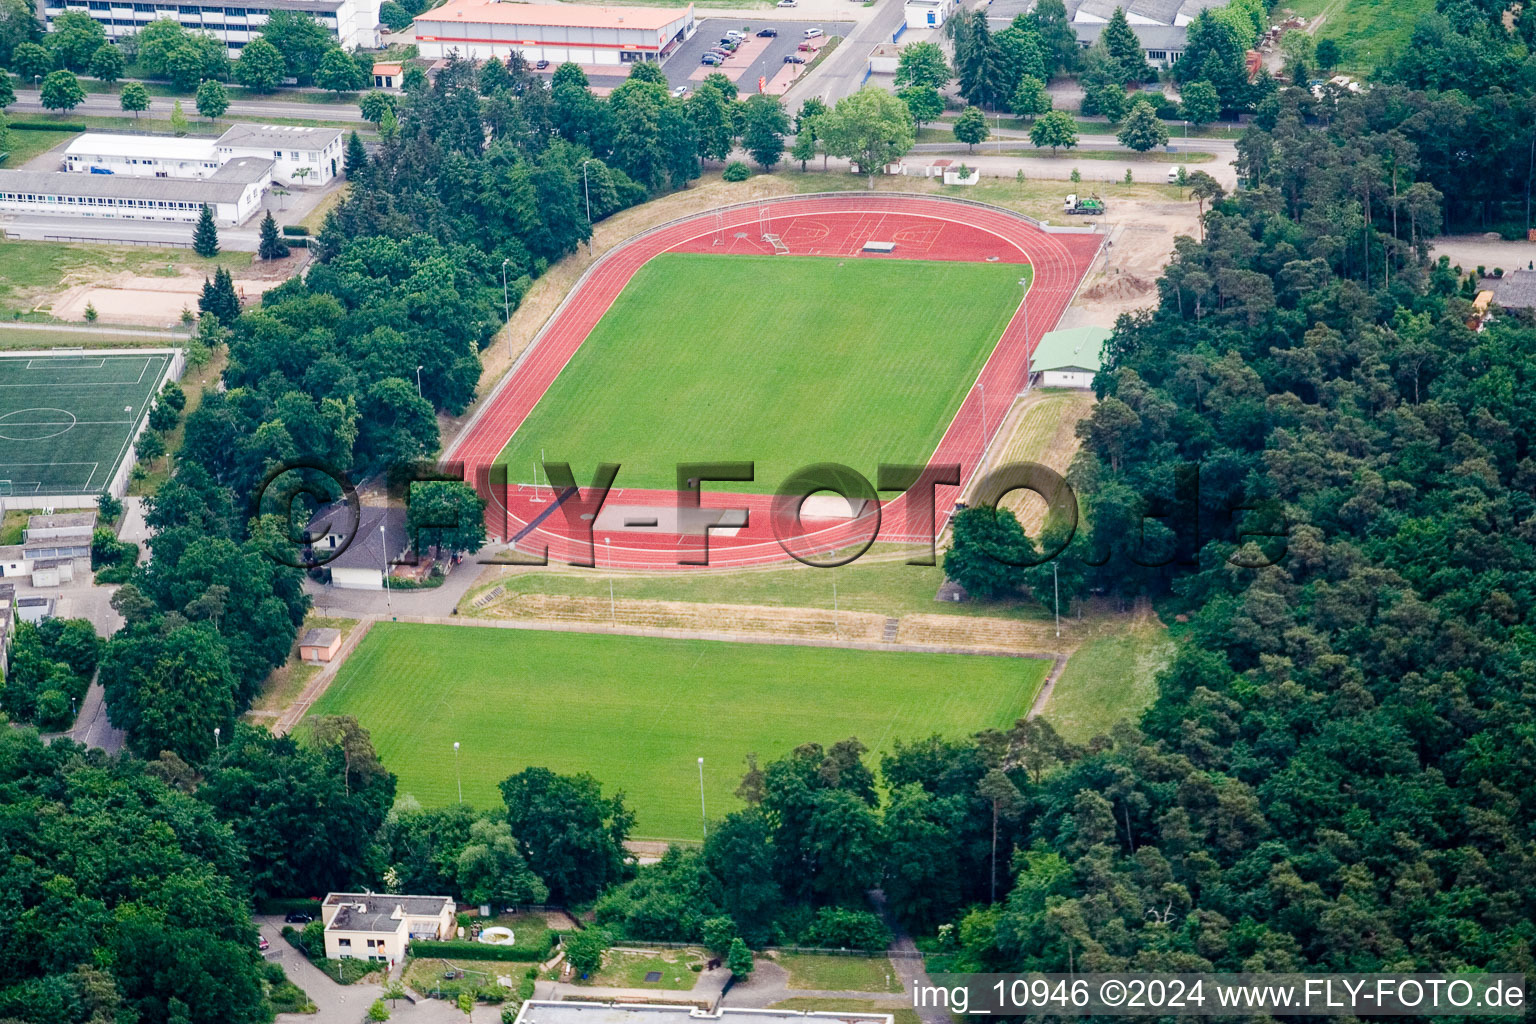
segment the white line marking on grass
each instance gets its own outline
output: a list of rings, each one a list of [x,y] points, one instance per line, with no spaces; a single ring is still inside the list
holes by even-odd
[[[100,358],[93,364],[88,364],[81,360],[76,360],[53,357],[42,357],[28,360],[24,368],[30,370],[34,369],[41,370],[53,368],[62,369],[97,369],[104,368],[106,364],[105,358]]]

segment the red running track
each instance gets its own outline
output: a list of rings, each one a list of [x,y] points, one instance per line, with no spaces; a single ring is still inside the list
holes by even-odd
[[[550,491],[490,485],[489,467],[636,271],[655,255],[666,251],[765,254],[776,250],[763,236],[773,236],[792,254],[850,258],[997,261],[1033,265],[1033,282],[930,459],[931,464],[960,464],[962,483],[968,479],[1024,381],[1029,355],[1043,334],[1055,327],[1101,246],[1099,234],[1052,234],[1004,210],[937,198],[852,193],[847,195],[773,199],[749,206],[705,213],[640,235],[605,254],[591,268],[455,442],[449,454],[488,499],[488,530],[501,538],[523,535],[517,550],[577,564],[596,564],[632,569],[662,569],[701,559],[701,537],[630,530],[590,530],[574,510],[561,509],[529,528],[550,506]],[[726,493],[727,483],[704,487],[703,507],[748,510],[748,525],[738,531],[711,531],[708,540],[708,563],[716,568],[768,564],[791,559],[776,540],[769,513],[773,496]],[[794,530],[796,551],[832,551],[860,544],[874,532],[875,517],[869,513],[855,520],[809,519]],[[910,523],[905,494],[879,505],[878,540],[904,542],[926,540],[924,524]],[[678,497],[673,492],[622,488],[622,470],[603,506],[673,507]],[[958,487],[937,487],[935,508],[947,510],[958,496]],[[861,253],[868,241],[896,241],[893,255]],[[592,467],[573,467],[583,489]]]

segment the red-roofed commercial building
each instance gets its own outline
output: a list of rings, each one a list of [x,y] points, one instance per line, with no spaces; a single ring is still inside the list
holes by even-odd
[[[454,51],[466,59],[483,60],[494,56],[504,60],[516,50],[530,63],[546,60],[555,65],[568,61],[583,65],[623,65],[643,61],[663,61],[695,31],[694,8],[653,8],[564,4],[537,4],[483,0],[452,0],[417,17],[414,28],[420,57],[439,60]]]

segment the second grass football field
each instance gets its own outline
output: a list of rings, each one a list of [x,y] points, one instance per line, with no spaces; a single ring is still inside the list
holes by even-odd
[[[638,816],[636,836],[696,840],[701,834],[699,757],[705,757],[703,795],[708,815],[716,818],[741,805],[733,795],[750,751],[765,763],[808,741],[828,745],[854,735],[875,752],[932,735],[962,736],[989,727],[1006,727],[1027,711],[1051,663],[1045,660],[448,626],[378,623],[343,665],[313,713],[354,715],[368,728],[383,763],[399,777],[399,795],[410,794],[428,806],[454,802],[462,779],[464,801],[483,807],[500,806],[498,782],[528,766],[544,766],[562,773],[592,772],[610,793],[621,788]]]
[[[860,258],[720,256],[666,252],[643,265],[501,452],[512,482],[532,483],[535,461],[568,462],[583,485],[599,462],[621,463],[616,487],[674,489],[678,462],[755,461],[756,480],[720,486],[734,492],[772,492],[795,470],[820,462],[841,462],[875,480],[877,463],[921,463],[930,456],[1021,300],[1030,268],[1021,265]],[[1000,411],[1011,396],[997,395]]]

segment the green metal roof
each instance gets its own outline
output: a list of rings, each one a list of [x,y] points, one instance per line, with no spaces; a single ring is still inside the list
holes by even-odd
[[[1102,349],[1105,343],[1113,334],[1109,329],[1093,326],[1088,326],[1048,332],[1044,335],[1031,357],[1031,372],[1072,368],[1096,372],[1100,369]]]

